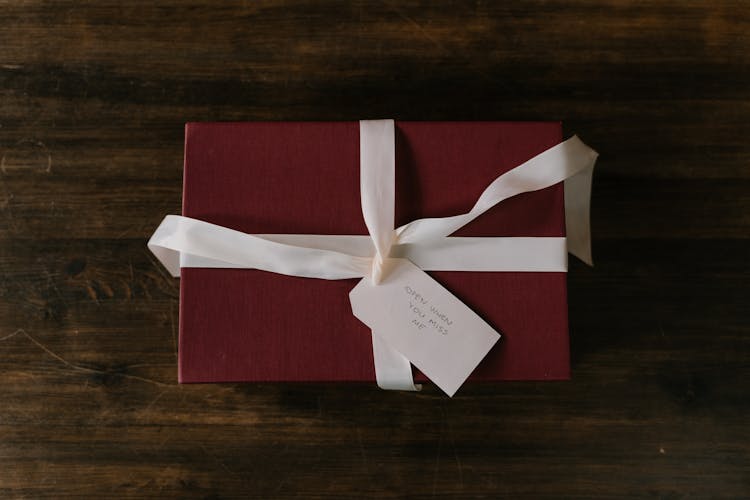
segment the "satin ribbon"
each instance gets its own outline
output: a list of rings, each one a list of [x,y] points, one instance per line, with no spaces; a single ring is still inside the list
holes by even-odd
[[[360,181],[362,212],[370,236],[345,235],[252,235],[187,217],[167,215],[149,240],[148,247],[173,276],[179,277],[180,267],[251,268],[287,275],[324,279],[341,279],[369,277],[376,285],[387,271],[387,257],[406,257],[424,270],[562,272],[567,270],[567,251],[591,265],[589,214],[592,175],[597,153],[575,136],[551,148],[496,178],[481,194],[472,209],[465,213],[450,217],[418,219],[394,230],[395,166],[395,126],[393,120],[360,121]],[[545,188],[564,181],[566,238],[448,237],[453,233],[502,201],[518,194]],[[371,335],[377,382],[382,389],[419,391],[413,381],[410,361],[376,335]]]

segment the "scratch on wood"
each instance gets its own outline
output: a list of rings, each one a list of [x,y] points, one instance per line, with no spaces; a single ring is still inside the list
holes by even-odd
[[[277,493],[287,484],[289,480],[289,476],[285,476],[280,480],[282,481],[279,481],[274,489],[274,493]]]
[[[144,411],[148,411],[155,403],[170,389],[165,389],[165,390],[159,393],[144,409]]]
[[[126,237],[131,231],[136,230],[137,234],[145,233],[145,223],[136,223],[138,224],[133,224],[127,227],[115,236],[114,239],[122,239]]]
[[[174,363],[169,362],[171,363],[143,363],[129,364],[127,365],[129,369],[138,368],[142,368],[146,367],[150,368],[159,367],[166,367],[164,366],[173,367]]]
[[[228,467],[219,457],[214,454],[209,452],[203,444],[199,444],[200,447],[204,452],[207,456],[211,458],[218,464],[227,472],[232,475],[236,477],[240,477],[236,472]]]
[[[357,437],[358,445],[361,457],[363,470],[365,471],[368,482],[369,487],[372,491],[372,475],[370,472],[369,463],[364,445],[363,444],[361,428],[357,427]]]
[[[357,430],[357,437],[359,449],[363,465],[365,470],[369,469],[368,468],[368,462],[367,458],[363,444],[361,431],[358,427]]]
[[[459,480],[461,488],[465,487],[464,486],[463,475],[462,464],[456,449],[456,445],[455,438],[453,431],[453,426],[447,418],[446,419],[448,430],[449,437],[451,441],[451,445],[458,470],[459,476]]]
[[[385,2],[385,5],[391,10],[397,14],[404,20],[408,22],[420,32],[424,38],[430,42],[436,47],[445,53],[450,53],[446,48],[439,40],[432,36],[425,30],[423,26],[410,16],[406,14],[400,9],[396,6],[388,2]]]
[[[178,347],[177,336],[174,319],[174,301],[170,299],[170,314],[169,312],[171,326],[171,330],[173,342],[175,357],[178,360]]]
[[[438,447],[435,465],[433,475],[432,494],[433,498],[436,495],[440,464],[441,454],[443,439],[443,433],[445,422],[445,417],[443,417],[443,421],[441,422],[439,434]]]
[[[23,330],[16,331],[23,335],[45,352],[52,357],[72,369],[78,371],[89,373],[108,375],[116,375],[125,378],[153,384],[158,386],[167,387],[173,387],[177,384],[168,384],[144,377],[128,374],[114,373],[102,370],[84,367],[70,362],[65,359],[51,350],[27,332]]]
[[[47,268],[44,272],[47,278],[48,284],[49,284],[66,307],[69,307],[69,304],[65,297],[61,292],[54,279]]]
[[[25,333],[23,329],[19,329],[14,332],[10,334],[3,337],[0,337],[0,341],[3,341],[11,338],[21,333]]]
[[[0,183],[0,187],[2,188],[3,200],[2,205],[2,209],[4,209],[9,228],[14,228],[16,224],[15,223],[11,202],[14,198],[14,193],[9,193],[4,181]],[[4,174],[4,168],[2,164],[0,164],[0,169],[3,169]],[[4,155],[2,159],[4,160]]]

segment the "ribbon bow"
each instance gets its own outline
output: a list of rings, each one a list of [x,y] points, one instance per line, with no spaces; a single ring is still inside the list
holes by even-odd
[[[148,242],[148,247],[173,276],[179,277],[180,267],[250,268],[288,275],[332,280],[369,277],[375,285],[386,275],[389,256],[407,258],[424,270],[489,271],[537,271],[558,272],[567,270],[567,251],[591,265],[589,213],[592,173],[598,154],[575,136],[549,149],[498,177],[483,191],[469,212],[449,217],[419,219],[394,229],[395,174],[395,125],[393,120],[360,120],[360,183],[362,211],[369,235],[251,235],[195,219],[172,215],[166,216]],[[448,237],[453,233],[502,201],[518,194],[542,189],[564,181],[566,238]],[[414,384],[409,360],[376,335],[371,335],[377,383],[382,389],[419,391],[420,386]]]

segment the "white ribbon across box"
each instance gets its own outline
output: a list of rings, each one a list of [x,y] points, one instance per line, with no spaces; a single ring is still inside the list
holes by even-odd
[[[419,391],[412,378],[412,363],[451,397],[499,337],[495,333],[476,337],[472,324],[484,329],[479,318],[422,271],[476,271],[566,272],[568,251],[591,265],[589,214],[592,173],[598,154],[575,136],[551,148],[496,178],[481,194],[469,212],[449,217],[419,219],[394,229],[395,169],[395,125],[393,120],[360,121],[360,192],[362,211],[369,235],[248,234],[195,219],[173,215],[167,215],[149,240],[148,247],[174,277],[178,277],[182,267],[227,268],[249,268],[293,276],[333,280],[363,277],[351,295],[354,314],[373,329],[372,342],[377,383],[382,389]],[[502,201],[521,193],[543,189],[564,181],[566,237],[450,237],[453,233]],[[429,336],[429,346],[418,332],[419,326],[412,310],[415,294],[426,304],[432,298],[431,326],[445,335]],[[464,321],[465,330],[453,330],[450,335],[441,327],[454,322],[447,316]]]

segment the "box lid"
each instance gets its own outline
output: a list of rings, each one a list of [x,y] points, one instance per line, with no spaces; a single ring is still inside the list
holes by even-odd
[[[369,330],[352,315],[347,295],[357,280],[330,281],[286,276],[255,270],[182,268],[180,300],[179,378],[181,382],[257,381],[375,381]],[[186,127],[183,215],[251,233],[338,234],[368,234],[361,213],[359,194],[359,122],[252,122],[244,123],[189,123]],[[562,129],[558,122],[396,122],[396,227],[418,218],[449,216],[468,211],[484,188],[497,176],[560,142]],[[493,272],[429,272],[436,279],[504,335],[469,380],[562,379],[570,377],[565,273]],[[462,236],[564,236],[564,192],[561,184],[537,192],[527,193],[506,200],[454,234]],[[415,379],[425,380],[417,371]]]

